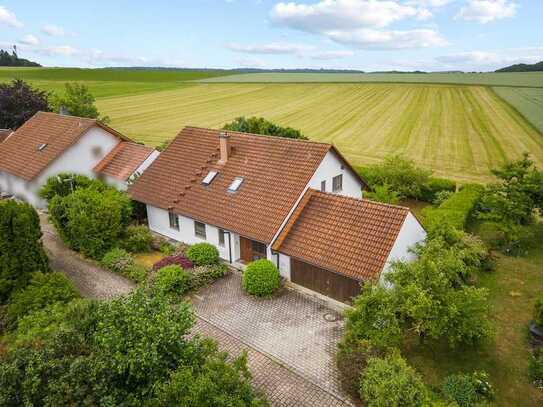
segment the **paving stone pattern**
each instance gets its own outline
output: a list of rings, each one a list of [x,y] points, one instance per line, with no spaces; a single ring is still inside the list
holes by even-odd
[[[284,289],[278,296],[268,299],[258,299],[245,294],[241,288],[241,277],[237,272],[231,274],[194,294],[192,297],[195,313],[222,330],[246,344],[273,357],[303,377],[330,393],[346,401],[349,397],[341,390],[338,371],[335,362],[336,346],[342,335],[343,325],[340,315],[314,300],[294,291]],[[325,319],[335,319],[331,323]]]

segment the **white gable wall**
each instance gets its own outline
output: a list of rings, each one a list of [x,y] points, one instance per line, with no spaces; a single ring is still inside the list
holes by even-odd
[[[91,178],[96,178],[93,169],[120,141],[119,138],[97,126],[94,126],[81,136],[78,141],[69,148],[46,168],[37,178],[29,182],[23,180],[12,175],[0,172],[0,189],[19,198],[29,203],[38,208],[45,208],[46,202],[40,199],[37,194],[42,185],[46,182],[49,177],[58,175],[63,172],[71,172],[87,176]]]
[[[414,247],[416,244],[425,240],[427,234],[417,219],[409,212],[402,226],[383,269],[380,276],[380,282],[383,284],[388,285],[385,280],[385,276],[390,270],[391,264],[396,261],[413,261],[416,257],[409,249]]]

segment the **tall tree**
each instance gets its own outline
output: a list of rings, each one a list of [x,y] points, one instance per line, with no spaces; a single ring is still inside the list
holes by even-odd
[[[38,111],[51,111],[49,103],[49,94],[43,90],[34,89],[27,83],[19,79],[15,79],[10,83],[6,83],[0,84],[0,128],[10,128],[15,130],[31,117]]]
[[[65,83],[65,93],[63,97],[60,97],[55,100],[55,110],[61,112],[65,109],[70,115],[82,117],[97,119],[103,122],[108,122],[109,118],[106,116],[101,116],[95,104],[95,98],[89,90],[87,86],[77,83]]]
[[[223,129],[227,130],[258,134],[274,136],[288,138],[305,140],[309,139],[298,130],[288,127],[281,127],[261,117],[252,117],[248,118],[242,117],[238,117],[232,122],[225,125]]]
[[[44,272],[49,271],[48,260],[40,240],[42,235],[37,212],[29,205],[9,200],[0,202],[0,304],[6,302],[13,292],[27,285],[33,272]]]

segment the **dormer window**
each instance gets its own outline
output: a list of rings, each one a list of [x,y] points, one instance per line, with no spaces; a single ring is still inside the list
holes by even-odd
[[[208,173],[204,178],[202,181],[202,184],[207,186],[208,185],[211,183],[218,173],[217,171],[212,170],[208,172]]]
[[[46,143],[42,143],[38,145],[37,150],[39,151],[43,151],[47,146],[47,144]]]
[[[244,181],[244,178],[242,177],[236,177],[233,181],[228,188],[228,191],[231,192],[236,192]]]

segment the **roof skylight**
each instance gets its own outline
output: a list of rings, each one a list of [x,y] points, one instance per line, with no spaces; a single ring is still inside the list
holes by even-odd
[[[42,143],[38,145],[37,150],[40,151],[44,150],[47,146],[47,144],[46,143]]]
[[[236,192],[244,181],[244,178],[240,177],[236,177],[233,181],[228,188],[228,191],[231,192]]]
[[[202,184],[207,185],[208,185],[211,183],[218,173],[218,171],[210,170],[212,171],[209,171],[202,181]]]

